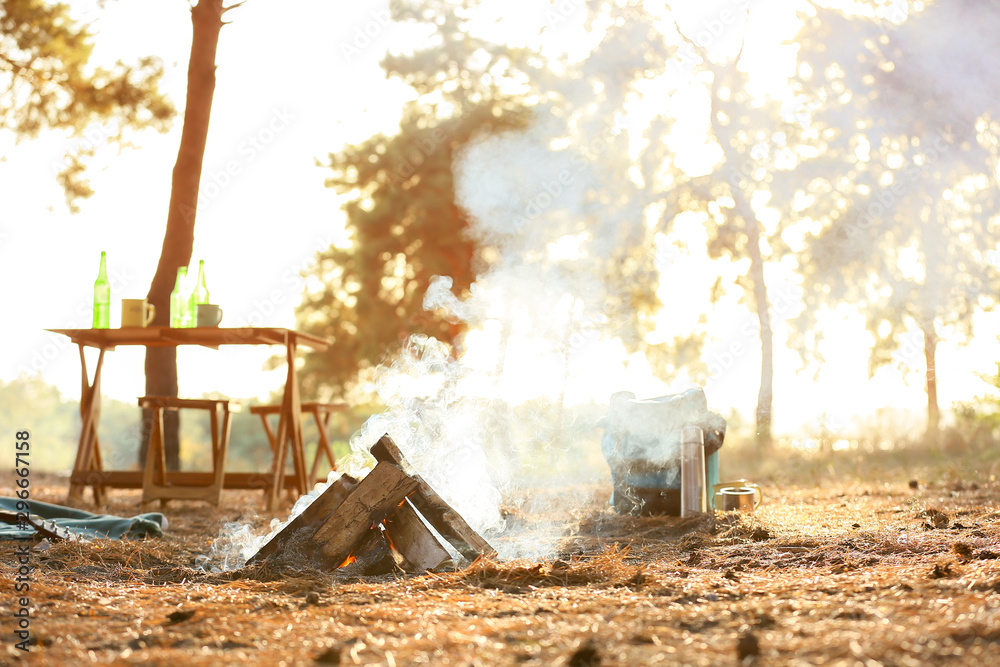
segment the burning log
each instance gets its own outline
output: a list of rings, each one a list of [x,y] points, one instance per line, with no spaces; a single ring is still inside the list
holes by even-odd
[[[341,504],[347,496],[358,484],[358,480],[345,474],[330,484],[328,488],[305,509],[283,528],[284,529],[268,542],[252,557],[248,560],[247,566],[267,559],[271,554],[281,552],[292,541],[293,537],[302,540],[307,540],[314,535],[321,522],[332,514]]]
[[[417,488],[417,483],[393,464],[379,463],[358,485],[316,531],[309,541],[314,544],[323,560],[337,567],[350,555],[353,548],[370,531],[396,510],[405,497]]]
[[[391,439],[385,436],[371,449],[378,462],[374,470],[360,481],[345,475],[332,483],[327,489],[255,554],[246,564],[275,563],[307,559],[312,566],[324,569],[344,569],[345,574],[375,574],[388,572],[395,566],[410,572],[421,572],[451,565],[451,557],[428,526],[432,526],[461,553],[472,561],[480,555],[492,555],[496,551],[477,533],[418,476],[404,472],[409,466]]]
[[[411,572],[423,572],[437,569],[451,563],[451,557],[424,523],[420,516],[407,498],[392,516],[388,517],[384,523],[390,544],[401,555],[400,567]]]
[[[392,545],[387,537],[385,531],[377,527],[367,532],[353,549],[351,553],[340,566],[343,574],[348,576],[357,575],[365,576],[383,574],[392,571],[396,564]]]
[[[418,490],[411,499],[415,507],[440,534],[460,553],[471,561],[482,555],[491,556],[497,552],[484,539],[420,477],[412,473],[412,468],[388,434],[384,436],[370,448],[371,454],[381,463],[393,463],[409,473],[418,484]]]

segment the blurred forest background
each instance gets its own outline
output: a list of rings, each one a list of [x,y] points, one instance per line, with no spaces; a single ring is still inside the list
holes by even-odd
[[[434,336],[457,358],[489,334],[499,342],[498,372],[515,357],[518,315],[535,322],[542,356],[563,358],[563,392],[512,405],[512,416],[530,419],[542,403],[555,405],[559,425],[540,440],[597,441],[590,416],[602,408],[593,400],[566,401],[576,340],[614,341],[626,354],[640,353],[664,382],[709,385],[726,379],[718,360],[736,344],[761,356],[753,415],[726,414],[741,466],[763,465],[756,453],[781,447],[792,457],[850,461],[912,457],[915,449],[943,460],[961,454],[971,467],[990,465],[1000,438],[1000,372],[967,379],[982,392],[972,401],[939,406],[937,357],[942,341],[960,346],[997,333],[974,328],[1000,299],[1000,83],[989,65],[1000,55],[1000,13],[992,3],[938,1],[904,13],[895,2],[801,3],[799,26],[782,61],[754,63],[752,35],[763,34],[754,3],[722,3],[699,12],[652,11],[642,2],[568,3],[586,12],[587,53],[572,58],[490,37],[474,0],[391,2],[391,19],[424,35],[414,48],[385,54],[384,74],[413,89],[395,134],[379,134],[340,149],[316,146],[330,187],[342,197],[351,244],[322,250],[309,270],[296,327],[335,340],[328,352],[307,354],[302,373],[306,396],[348,400],[355,408],[334,420],[335,451],[344,455],[350,435],[383,406],[375,392],[386,364],[406,355],[410,335]],[[783,386],[772,365],[776,344],[796,349],[804,372],[821,373],[837,341],[824,335],[832,315],[852,316],[867,332],[870,377],[892,365],[925,388],[924,416],[887,408],[856,419],[840,414],[793,433],[773,433],[772,413]],[[5,1],[0,73],[37,97],[9,93],[3,127],[26,137],[83,109],[127,109],[122,124],[162,125],[173,110],[155,93],[156,62],[144,62],[143,87],[109,100],[92,93],[104,85],[52,77],[71,98],[93,84],[74,106],[50,108],[60,96],[27,78],[21,62],[86,62],[89,35],[43,40],[25,26],[64,26],[69,12]],[[36,377],[0,383],[0,427],[10,432],[32,422],[41,468],[67,470],[80,428],[78,406]],[[109,467],[132,467],[139,435],[135,405],[105,400],[100,435]],[[259,420],[245,411],[234,419],[232,470],[260,470],[271,459]],[[734,342],[709,336],[710,318],[722,303],[743,307],[754,325]],[[182,466],[203,466],[183,441],[206,441],[206,425],[191,418],[182,426]],[[63,178],[70,203],[88,195],[85,165],[68,164]],[[557,32],[567,3],[552,4],[548,29]],[[489,291],[514,314],[506,319],[485,301]],[[78,132],[95,118],[87,110],[67,123]],[[137,98],[156,102],[144,113]]]

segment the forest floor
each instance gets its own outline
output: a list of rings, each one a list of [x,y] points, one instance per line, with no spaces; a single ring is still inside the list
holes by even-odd
[[[275,515],[260,514],[261,494],[227,490],[220,510],[193,503],[170,503],[168,531],[158,539],[57,544],[31,554],[30,629],[35,643],[27,654],[14,648],[16,547],[0,542],[2,664],[291,665],[568,665],[855,665],[997,664],[1000,659],[1000,482],[987,471],[957,479],[953,468],[888,474],[863,481],[820,465],[799,485],[773,475],[764,485],[765,501],[754,514],[721,514],[700,520],[617,516],[606,506],[608,489],[595,489],[593,503],[565,518],[570,529],[557,554],[542,560],[476,563],[461,570],[416,576],[343,577],[336,573],[296,572],[272,581],[256,580],[248,570],[213,575],[193,568],[197,556],[206,554],[224,521],[252,519],[261,528]],[[66,478],[40,474],[32,478],[32,499],[58,503],[65,499]],[[139,491],[111,491],[107,512],[130,517],[138,512]],[[509,520],[531,525],[534,517],[512,514]],[[2,493],[10,495],[10,479],[3,478]]]

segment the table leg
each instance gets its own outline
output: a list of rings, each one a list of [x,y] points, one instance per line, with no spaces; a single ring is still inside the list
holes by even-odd
[[[259,415],[262,421],[268,440],[269,446],[272,451],[272,460],[276,453],[276,436],[271,426],[268,418],[268,414],[264,413],[260,413]]]
[[[289,421],[287,415],[290,396],[288,380],[286,378],[286,384],[283,394],[281,411],[279,413],[279,419],[277,431],[274,440],[272,463],[272,474],[271,479],[266,489],[266,507],[268,511],[274,510],[280,497],[284,484],[285,455],[287,448]]]
[[[293,461],[300,495],[306,494],[312,485],[309,479],[306,460],[302,425],[300,392],[295,368],[296,343],[294,338],[289,340],[288,349],[289,381],[291,388],[290,415],[291,437],[291,444],[293,456]]]
[[[105,351],[100,349],[92,384],[89,380],[83,345],[79,345],[82,371],[81,398],[80,408],[82,425],[77,454],[74,465],[74,472],[91,472],[86,483],[71,484],[68,496],[69,501],[82,501],[83,487],[92,486],[95,504],[101,505],[105,498],[105,490],[100,478],[101,464],[98,436],[97,436],[100,412],[100,381]]]
[[[301,496],[308,491],[304,459],[300,413],[301,405],[295,369],[295,358],[296,346],[293,338],[286,342],[288,368],[275,443],[272,476],[271,482],[267,490],[266,506],[269,511],[275,508],[284,486],[284,471],[287,451],[291,449],[294,468],[295,488]]]
[[[212,459],[212,471],[216,473],[220,452],[219,427],[219,418],[220,406],[216,405],[210,412],[211,447]]]
[[[320,461],[321,455],[325,454],[330,464],[331,470],[336,470],[336,465],[335,458],[332,452],[327,435],[329,421],[332,414],[325,409],[317,406],[312,411],[319,433],[316,454],[310,472],[310,481],[316,480]]]
[[[97,482],[91,486],[94,499],[95,505],[100,506],[105,505],[107,498],[107,490],[104,484],[103,469],[103,465],[101,457],[101,451],[99,439],[96,432],[96,423],[95,423],[93,439],[93,446],[90,470],[95,471],[93,474]]]

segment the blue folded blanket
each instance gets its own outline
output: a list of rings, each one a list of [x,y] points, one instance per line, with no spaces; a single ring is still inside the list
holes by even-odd
[[[162,535],[165,523],[164,516],[160,513],[145,513],[129,518],[110,515],[101,515],[73,508],[38,501],[28,500],[31,518],[41,518],[86,539],[120,539]],[[0,522],[0,540],[31,539],[36,531],[32,528],[22,529],[15,523]],[[17,514],[19,499],[10,497],[0,497],[0,512],[8,514]]]

